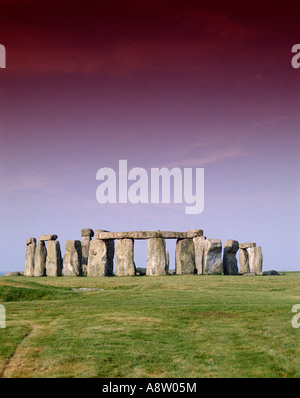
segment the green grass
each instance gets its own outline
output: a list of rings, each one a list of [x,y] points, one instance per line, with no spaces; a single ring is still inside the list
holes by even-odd
[[[291,311],[293,304],[300,304],[300,273],[286,273],[281,276],[194,276],[73,278],[67,277],[56,278],[0,277],[0,303],[6,307],[6,329],[0,329],[0,376],[5,377],[227,377],[300,377],[300,329],[294,329],[290,323],[294,315]],[[104,291],[74,292],[72,287],[104,288]]]

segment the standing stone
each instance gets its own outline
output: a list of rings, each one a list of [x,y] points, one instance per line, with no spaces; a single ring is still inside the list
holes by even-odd
[[[176,274],[195,274],[195,256],[194,243],[192,238],[187,239],[183,239],[177,240],[175,252],[175,262]]]
[[[50,240],[47,244],[47,248],[46,269],[46,275],[49,276],[61,276],[62,272],[62,268],[63,266],[61,252],[60,245],[59,241]]]
[[[46,274],[46,262],[47,250],[44,241],[39,241],[36,247],[34,264],[35,262],[34,271],[34,276],[37,277],[45,276]]]
[[[169,267],[170,258],[169,255],[169,251],[166,251],[166,270],[168,273]]]
[[[82,271],[84,276],[88,275],[87,274],[88,255],[89,251],[90,242],[93,236],[94,236],[94,232],[92,229],[88,228],[85,228],[81,230],[81,235],[82,239],[81,243],[82,249]]]
[[[204,254],[204,274],[215,274],[223,273],[222,256],[222,243],[220,239],[206,239],[205,241]]]
[[[196,273],[199,274],[203,274],[204,270],[204,253],[205,239],[207,239],[203,236],[199,236],[201,237],[197,237],[193,238],[195,254],[195,261]]]
[[[115,249],[114,244],[114,239],[109,239],[105,241],[107,249],[108,263],[108,271],[107,275],[110,276],[114,275],[113,274],[114,258]]]
[[[226,240],[225,245],[224,243],[223,260],[223,264],[224,274],[227,275],[238,275],[238,268],[236,254],[239,248],[239,242],[235,240]]]
[[[113,264],[114,250],[114,240],[105,240],[95,239],[90,242],[88,261],[87,270],[87,276],[90,277],[103,276],[112,275]]]
[[[134,239],[117,239],[116,244],[116,276],[135,276],[136,270],[134,260]]]
[[[260,246],[256,247],[253,247],[248,249],[249,259],[249,264],[250,272],[254,272],[259,275],[260,274],[262,274],[262,265],[263,259],[262,250]]]
[[[24,275],[27,276],[34,276],[34,266],[36,246],[36,239],[31,237],[26,240],[26,255],[25,262]]]
[[[147,265],[146,271],[146,275],[152,276],[161,275],[167,275],[167,263],[165,239],[161,238],[149,238],[148,241]]]
[[[240,273],[245,274],[243,273],[248,273],[250,272],[249,263],[249,258],[247,249],[240,248],[239,251],[239,257],[240,269]]]
[[[82,274],[82,255],[81,242],[77,240],[67,240],[65,246],[66,251],[64,256],[63,259],[63,267],[62,274],[65,276],[81,276]]]

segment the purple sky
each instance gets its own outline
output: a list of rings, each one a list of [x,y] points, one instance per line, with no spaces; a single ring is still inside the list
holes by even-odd
[[[114,1],[112,6],[103,1],[2,1],[0,7],[0,43],[6,46],[8,68],[0,70],[0,240],[1,258],[0,271],[24,269],[25,239],[52,232],[58,235],[64,253],[65,239],[80,239],[80,229],[86,227],[115,231],[130,230],[186,230],[200,227],[207,238],[236,239],[241,242],[252,241],[263,247],[264,269],[300,270],[300,192],[299,183],[300,161],[300,69],[291,68],[292,46],[300,42],[298,14],[295,9],[295,2],[254,1],[242,7],[238,1]],[[129,168],[142,167],[148,170],[153,167],[205,167],[205,210],[200,215],[185,215],[185,205],[164,204],[150,205],[114,204],[100,205],[96,200],[96,173],[99,168],[111,167],[117,171],[119,159],[127,159]],[[136,242],[136,266],[145,266],[147,253],[146,242]],[[174,269],[174,241],[167,244]]]

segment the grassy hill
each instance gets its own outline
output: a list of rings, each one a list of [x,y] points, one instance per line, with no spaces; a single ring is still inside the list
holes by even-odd
[[[300,377],[300,328],[294,329],[290,323],[294,315],[291,311],[293,304],[300,304],[300,273],[287,273],[280,276],[174,276],[154,277],[52,278],[0,277],[0,303],[6,307],[6,329],[0,329],[0,377],[233,377]],[[104,290],[83,291],[71,289],[84,287],[95,288]]]

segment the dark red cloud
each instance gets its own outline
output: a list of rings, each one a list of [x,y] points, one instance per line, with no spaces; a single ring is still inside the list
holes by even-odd
[[[10,71],[29,72],[97,73],[112,75],[125,75],[138,72],[183,73],[214,72],[220,68],[226,69],[228,65],[236,65],[236,69],[250,68],[259,63],[266,68],[275,60],[278,66],[286,61],[291,47],[299,35],[299,27],[296,2],[253,1],[248,3],[237,1],[194,1],[162,0],[70,1],[40,1],[36,0],[18,1],[1,1],[0,10],[0,41],[7,47],[7,62]]]

